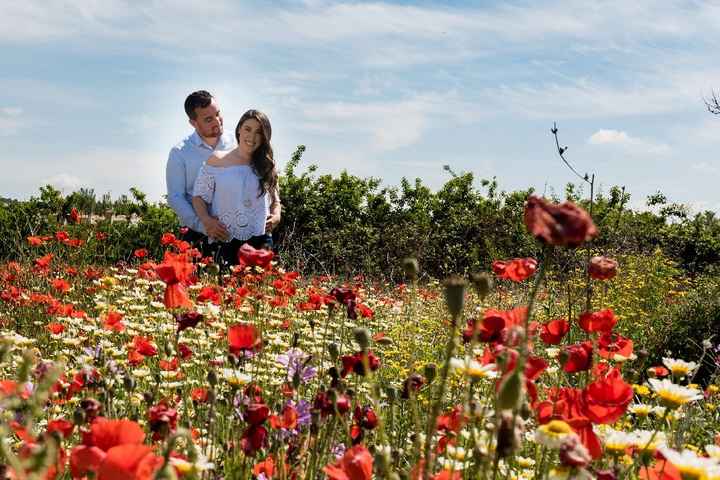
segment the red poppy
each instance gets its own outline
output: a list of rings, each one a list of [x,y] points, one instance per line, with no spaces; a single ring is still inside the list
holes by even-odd
[[[45,244],[44,240],[40,237],[34,236],[28,236],[27,239],[29,245],[32,246],[39,246]]]
[[[253,352],[262,349],[262,340],[257,330],[253,324],[241,323],[229,327],[227,331],[229,347],[231,353],[238,354],[244,351],[249,351]]]
[[[177,328],[178,333],[186,329],[195,327],[198,323],[202,322],[204,318],[203,315],[197,312],[188,312],[177,315],[176,314]]]
[[[522,282],[534,274],[537,269],[537,260],[530,258],[517,258],[507,261],[497,261],[493,262],[492,267],[493,272],[501,279],[510,280],[516,282]]]
[[[170,433],[176,430],[177,422],[177,410],[169,407],[164,401],[162,401],[148,410],[149,427],[153,434],[153,440],[159,440],[166,437]]]
[[[50,433],[55,432],[59,432],[64,438],[68,438],[72,433],[74,429],[74,424],[66,419],[60,418],[53,420],[49,421],[47,427],[47,432]]]
[[[71,223],[77,224],[80,223],[80,215],[77,209],[78,208],[73,207],[70,212],[70,219]]]
[[[193,353],[189,346],[183,343],[178,343],[177,347],[178,353],[181,359],[186,360],[192,357],[192,353]]]
[[[48,268],[54,256],[51,252],[42,257],[37,258],[34,262],[36,266],[43,269]]]
[[[274,475],[275,469],[274,459],[270,456],[264,460],[256,464],[253,468],[253,476],[259,477],[262,473],[266,479],[272,479]]]
[[[256,266],[266,269],[269,265],[274,256],[273,250],[257,249],[246,243],[239,248],[238,255],[238,259],[240,267],[244,268],[248,266]]]
[[[606,332],[610,332],[616,324],[617,320],[612,309],[607,309],[597,312],[585,312],[581,314],[578,320],[578,323],[583,330],[589,333],[600,332],[604,333]]]
[[[505,311],[493,309],[489,309],[485,311],[482,321],[479,322],[475,319],[468,320],[468,324],[463,334],[464,341],[469,342],[475,334],[478,340],[485,342],[496,343],[503,342],[507,340],[506,336],[508,329],[515,326],[519,326],[524,324],[527,314],[527,307],[517,307],[511,310]]]
[[[137,258],[141,259],[147,257],[149,253],[147,249],[143,248],[139,248],[139,249],[134,250],[133,254],[135,258]]]
[[[221,301],[221,292],[218,286],[204,286],[198,294],[197,298],[197,302],[201,303],[209,301],[216,305],[220,305]]]
[[[361,376],[365,376],[367,374],[365,362],[367,363],[367,367],[371,371],[377,370],[380,366],[380,361],[371,350],[366,352],[357,352],[353,355],[342,356],[341,359],[343,367],[341,375],[344,379],[351,371]]]
[[[553,419],[560,419],[566,421],[580,438],[583,444],[588,450],[593,459],[598,459],[602,454],[602,448],[599,440],[593,430],[592,423],[586,414],[582,390],[574,388],[565,387],[550,389],[548,399],[540,403],[535,407],[539,424],[544,424]]]
[[[592,364],[593,349],[592,342],[588,341],[580,343],[566,346],[563,351],[563,355],[566,359],[563,364],[563,370],[568,373],[574,373],[589,370]]]
[[[164,297],[164,301],[166,308],[192,308],[192,304],[189,299],[186,291],[185,286],[189,281],[195,267],[189,262],[185,256],[179,254],[175,255],[170,252],[166,252],[163,263],[157,266],[155,270],[160,279],[166,283],[166,289]]]
[[[90,472],[96,472],[99,468],[106,456],[106,452],[99,448],[94,446],[79,445],[72,449],[70,457],[70,469],[72,478],[81,478],[85,476]]]
[[[670,462],[664,459],[658,459],[652,466],[651,468],[640,468],[639,473],[639,478],[642,480],[682,480],[683,476],[679,470]]]
[[[524,221],[530,233],[547,244],[561,246],[576,247],[596,236],[598,232],[591,217],[585,210],[571,202],[565,202],[559,205],[551,203],[537,196],[530,196],[527,201],[524,214]]]
[[[654,366],[647,369],[648,373],[648,375],[652,378],[658,377],[659,378],[665,377],[669,375],[670,371],[666,368],[663,366]]]
[[[364,445],[356,445],[347,450],[341,459],[334,464],[328,464],[322,469],[327,475],[329,480],[371,480],[373,467],[373,457]]]
[[[611,424],[617,421],[625,412],[633,397],[633,390],[631,386],[623,381],[619,369],[613,367],[607,375],[586,386],[583,392],[583,398],[585,402],[587,415],[590,420],[597,424]]]
[[[588,265],[588,271],[591,278],[599,280],[606,280],[611,279],[616,276],[618,269],[618,263],[616,260],[603,256],[592,257]]]
[[[65,326],[60,323],[56,322],[52,322],[47,325],[48,330],[53,334],[57,335],[61,333],[65,330]]]
[[[627,359],[633,354],[633,341],[616,333],[608,332],[600,336],[598,340],[598,352],[601,357],[612,360],[621,357],[620,359]]]
[[[157,347],[152,343],[150,338],[146,338],[141,336],[135,336],[133,339],[133,346],[138,353],[145,356],[153,356],[157,354]]]
[[[104,318],[103,327],[108,330],[114,331],[118,333],[124,331],[125,327],[122,321],[123,317],[122,313],[112,310],[107,313]]]
[[[162,235],[162,236],[160,240],[161,245],[166,246],[175,242],[176,238],[174,234],[167,232]]]
[[[280,415],[273,415],[269,417],[269,421],[272,428],[277,429],[281,428],[288,429],[293,429],[297,427],[298,415],[297,411],[293,405],[287,404],[283,409]]]
[[[116,420],[110,420],[101,418],[97,418],[92,424],[88,435],[84,437],[83,443],[88,446],[94,446],[99,448],[103,451],[107,451],[111,448],[119,445],[128,444],[142,444],[145,439],[145,434],[143,430],[136,422],[124,419]]]
[[[100,467],[98,473],[98,480],[152,480],[157,470],[162,466],[164,462],[163,458],[154,454],[151,447],[144,445],[120,445],[109,450]]]
[[[549,345],[556,345],[560,343],[565,335],[567,334],[570,328],[570,323],[563,319],[555,319],[557,320],[552,320],[542,325],[541,328],[540,337],[543,342]]]

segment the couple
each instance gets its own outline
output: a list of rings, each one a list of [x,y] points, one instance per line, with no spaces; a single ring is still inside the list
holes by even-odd
[[[256,248],[272,249],[273,243],[271,232],[280,222],[281,208],[278,185],[278,176],[270,142],[271,126],[266,115],[256,110],[248,110],[240,119],[234,131],[235,141],[223,135],[223,119],[216,100],[209,92],[201,90],[191,93],[185,101],[184,108],[195,131],[170,150],[166,171],[167,193],[168,203],[185,227],[182,239],[194,244],[206,255],[215,255],[219,263],[233,265],[238,263],[238,251],[243,244],[247,243]]]

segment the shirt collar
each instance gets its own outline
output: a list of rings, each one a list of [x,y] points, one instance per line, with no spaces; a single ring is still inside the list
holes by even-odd
[[[214,149],[209,145],[203,141],[203,140],[195,130],[190,137],[190,141],[193,145],[211,150],[211,151],[218,150],[224,150],[228,148],[230,144],[225,134],[221,136],[215,148]]]

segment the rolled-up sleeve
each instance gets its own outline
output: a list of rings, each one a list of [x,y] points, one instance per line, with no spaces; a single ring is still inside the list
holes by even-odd
[[[167,196],[168,203],[178,216],[181,224],[199,232],[205,233],[204,228],[193,208],[186,195],[186,168],[184,160],[177,149],[173,148],[169,154],[166,169],[166,174]]]

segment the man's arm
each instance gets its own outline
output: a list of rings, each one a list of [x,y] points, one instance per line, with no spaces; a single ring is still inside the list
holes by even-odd
[[[186,197],[186,175],[185,164],[177,149],[171,149],[166,168],[166,175],[167,197],[168,203],[178,216],[181,224],[201,233],[206,233],[204,228],[193,207]]]
[[[265,228],[266,232],[270,232],[280,223],[281,217],[281,205],[279,193],[279,187],[276,187],[271,195],[271,203],[268,216],[266,220],[266,224]]]

